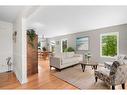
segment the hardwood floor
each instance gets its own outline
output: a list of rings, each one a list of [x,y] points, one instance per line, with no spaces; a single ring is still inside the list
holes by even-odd
[[[51,75],[48,64],[48,60],[46,61],[44,61],[40,59],[39,62],[39,73],[31,76],[28,79],[28,83],[21,85],[16,78],[16,75],[15,77],[14,73],[11,72],[7,73],[1,73],[0,76],[0,89],[79,89],[59,79],[52,75]]]
[[[51,90],[56,89],[70,89],[75,90],[79,88],[77,88],[72,85],[71,85],[68,83],[52,75],[50,70],[49,68],[49,64],[48,60],[44,61],[42,59],[40,60],[39,61],[39,69],[38,67],[39,71],[38,74],[33,75],[29,77],[28,78],[28,83],[24,84],[21,85],[17,79],[16,78],[15,74],[13,72],[1,73],[0,76],[0,89],[53,89]],[[52,72],[56,72],[56,70],[52,70]],[[118,89],[121,89],[121,86],[119,86]],[[102,88],[100,84],[100,89]],[[127,89],[127,84],[125,88]],[[88,81],[87,84],[89,83]]]

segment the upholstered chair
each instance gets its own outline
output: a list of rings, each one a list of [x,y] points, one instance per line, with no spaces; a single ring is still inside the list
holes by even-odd
[[[127,80],[127,64],[123,64],[121,65],[118,61],[114,61],[111,67],[111,69],[108,69],[103,67],[103,69],[97,70],[95,72],[95,79],[96,83],[98,78],[99,79],[105,82],[108,86],[112,86],[113,91],[114,90],[116,85],[121,85],[124,90],[125,88],[125,84]]]

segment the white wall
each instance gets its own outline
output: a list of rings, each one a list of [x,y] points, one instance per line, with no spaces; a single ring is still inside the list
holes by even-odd
[[[25,19],[22,18],[22,15],[19,15],[16,20],[14,24],[14,31],[15,31],[17,32],[16,43],[13,44],[13,50],[14,64],[14,71],[18,79],[22,84],[27,82],[27,73],[26,58],[26,48],[25,50],[26,46],[26,40],[25,36],[26,38],[25,25]]]
[[[27,50],[26,45],[27,47],[26,36],[26,20],[32,13],[34,9],[33,7],[25,7],[20,13],[17,17],[14,23],[14,31],[16,31],[17,32],[16,43],[13,44],[13,53],[14,61],[13,59],[14,67],[13,65],[14,71],[15,73],[17,78],[20,82],[22,84],[27,82]],[[37,8],[36,6],[35,9]]]
[[[0,72],[4,72],[8,71],[8,68],[6,64],[6,59],[7,57],[11,57],[12,58],[11,61],[13,64],[12,60],[13,62],[13,41],[12,37],[13,29],[13,25],[11,23],[0,21]]]

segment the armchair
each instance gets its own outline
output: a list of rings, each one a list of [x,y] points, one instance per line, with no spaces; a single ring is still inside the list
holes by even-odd
[[[96,83],[98,78],[99,79],[105,82],[108,86],[112,86],[112,90],[113,88],[114,90],[116,85],[121,85],[124,90],[125,88],[125,84],[127,80],[127,72],[126,74],[127,70],[127,65],[126,64],[122,64],[122,66],[118,61],[114,61],[110,69],[108,69],[103,67],[103,68],[104,69],[95,71],[95,79]]]

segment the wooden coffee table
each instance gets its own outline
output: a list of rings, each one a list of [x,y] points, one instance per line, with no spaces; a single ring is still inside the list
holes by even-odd
[[[83,73],[85,70],[86,65],[87,66],[91,66],[92,68],[92,69],[96,70],[98,65],[98,64],[99,63],[95,62],[90,61],[92,62],[87,62],[83,61],[85,62],[80,62],[82,69]]]

